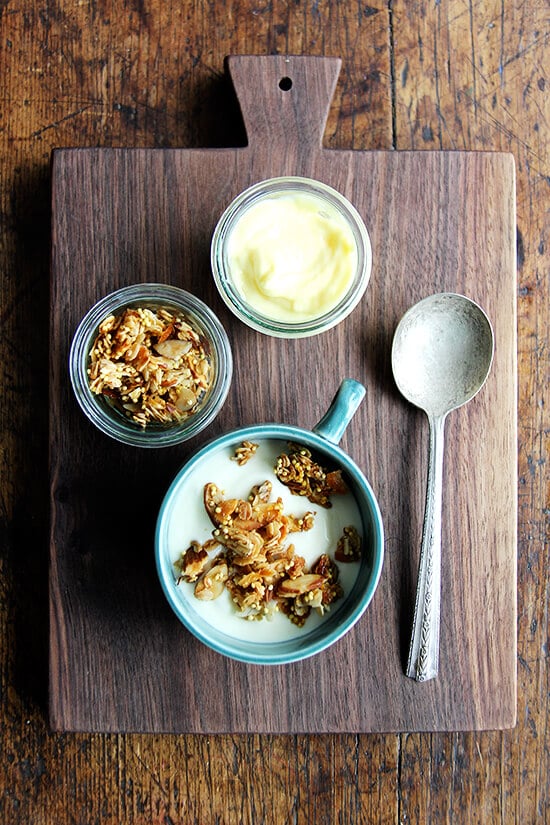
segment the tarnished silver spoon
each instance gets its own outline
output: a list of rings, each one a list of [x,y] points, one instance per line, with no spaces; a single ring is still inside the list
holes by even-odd
[[[483,386],[491,368],[494,349],[494,338],[491,325],[484,311],[469,298],[453,293],[439,293],[422,300],[407,311],[396,328],[392,348],[392,368],[397,387],[406,399],[426,413],[429,421],[430,437],[426,500],[413,626],[406,675],[421,682],[433,678],[438,674],[441,574],[441,528],[444,442],[444,425],[448,413],[469,401]]]

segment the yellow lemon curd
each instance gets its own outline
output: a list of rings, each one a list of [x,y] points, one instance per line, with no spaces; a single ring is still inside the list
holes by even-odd
[[[356,272],[358,257],[354,234],[346,219],[338,210],[314,194],[291,192],[263,198],[248,208],[237,221],[228,238],[227,260],[235,288],[252,309],[275,321],[290,323],[305,322],[321,316],[336,306],[349,290]]]

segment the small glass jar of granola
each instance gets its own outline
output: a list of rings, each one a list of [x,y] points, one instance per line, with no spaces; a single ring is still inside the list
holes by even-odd
[[[161,284],[137,284],[117,290],[94,305],[82,320],[73,338],[69,362],[71,380],[77,400],[87,417],[104,433],[119,441],[136,446],[153,447],[169,446],[187,440],[202,431],[217,415],[228,393],[232,372],[232,355],[227,335],[214,313],[195,296],[179,288]]]

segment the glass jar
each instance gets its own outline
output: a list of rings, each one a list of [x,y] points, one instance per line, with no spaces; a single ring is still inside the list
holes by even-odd
[[[346,318],[361,300],[370,278],[372,263],[372,251],[368,231],[358,211],[342,194],[320,181],[301,177],[280,177],[259,182],[239,194],[221,215],[213,234],[211,246],[211,265],[216,285],[223,300],[233,313],[251,328],[268,335],[291,338],[306,337],[325,332]]]
[[[195,296],[177,287],[162,284],[146,283],[124,287],[99,300],[88,312],[77,327],[71,346],[69,360],[69,372],[76,399],[89,420],[105,434],[123,443],[148,448],[171,446],[187,440],[204,430],[218,414],[227,396],[232,376],[232,352],[226,333],[218,319],[208,306]],[[183,318],[200,337],[202,347],[208,359],[211,372],[209,385],[187,418],[160,423],[150,421],[143,426],[129,418],[119,406],[110,402],[107,395],[92,392],[88,371],[90,367],[90,353],[98,334],[100,324],[109,316],[121,314],[126,308],[147,308],[153,311],[164,308]]]

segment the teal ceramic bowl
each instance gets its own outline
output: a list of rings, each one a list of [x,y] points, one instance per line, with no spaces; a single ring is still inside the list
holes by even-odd
[[[162,503],[157,523],[155,541],[156,565],[162,589],[173,611],[186,628],[205,645],[221,654],[242,662],[265,665],[277,665],[295,662],[320,653],[343,637],[362,617],[373,597],[381,575],[384,551],[384,533],[381,512],[372,488],[359,467],[337,444],[364,395],[364,387],[356,381],[345,379],[327,413],[312,431],[284,424],[264,424],[233,430],[209,443],[192,456],[175,477]],[[350,589],[311,630],[306,629],[293,637],[273,640],[264,632],[266,620],[249,623],[239,617],[238,622],[253,626],[246,638],[234,632],[235,622],[211,624],[206,613],[177,583],[174,535],[185,521],[192,497],[190,487],[203,466],[219,466],[243,441],[297,443],[311,450],[321,463],[325,462],[341,470],[359,511],[363,538],[363,550],[356,577]],[[297,509],[305,503],[301,498]],[[196,496],[198,487],[192,494]]]

